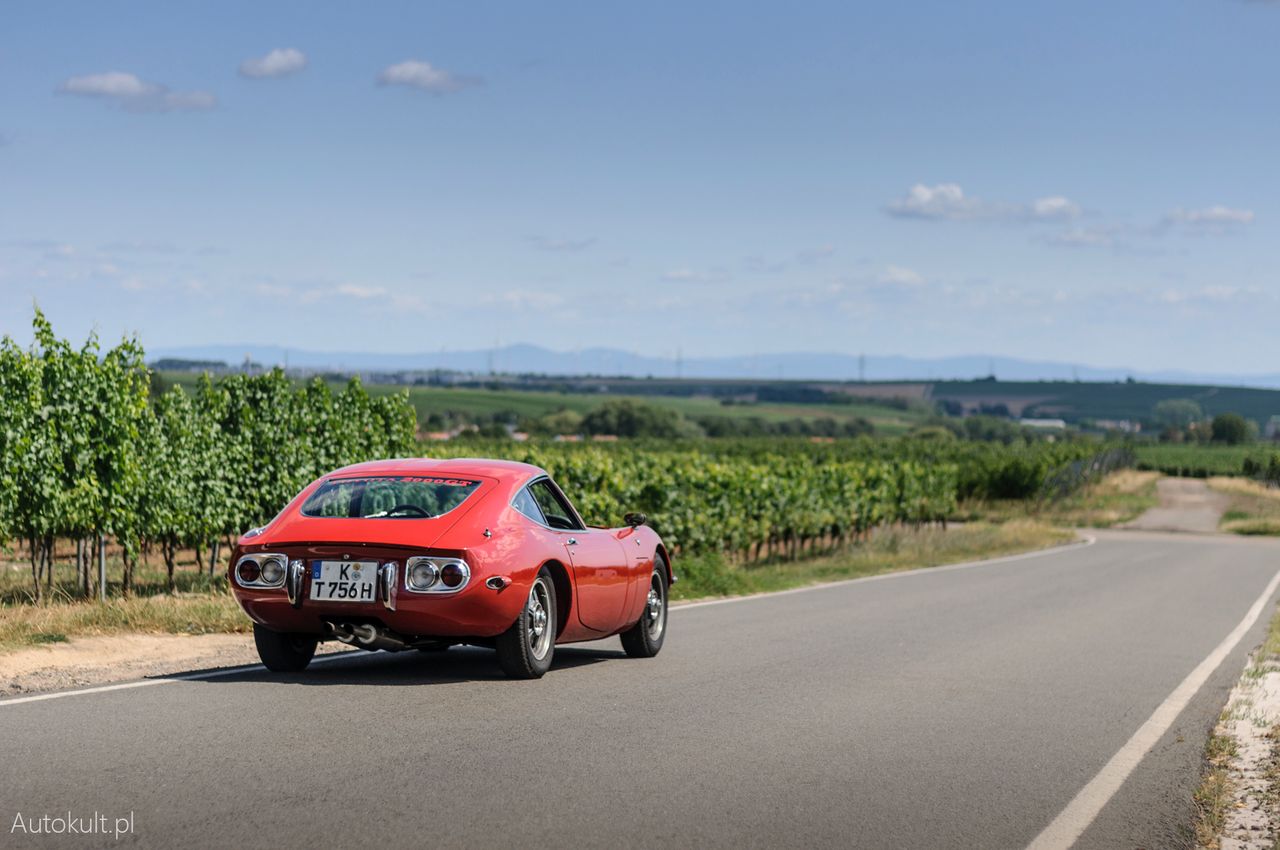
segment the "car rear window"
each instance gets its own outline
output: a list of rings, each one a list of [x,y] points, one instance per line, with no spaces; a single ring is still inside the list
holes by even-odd
[[[440,516],[462,504],[479,486],[479,481],[455,478],[418,476],[378,476],[334,479],[325,482],[302,504],[301,515],[309,517],[388,519],[419,519]]]

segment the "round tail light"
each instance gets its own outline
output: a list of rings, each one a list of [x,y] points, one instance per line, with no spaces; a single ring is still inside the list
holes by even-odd
[[[276,558],[271,558],[262,563],[260,570],[261,581],[265,584],[274,585],[282,583],[285,575],[285,567],[284,562]]]
[[[418,562],[409,570],[408,579],[411,588],[418,590],[425,590],[434,585],[441,575],[436,565],[430,562]]]
[[[258,582],[261,578],[262,572],[258,563],[252,559],[244,559],[237,567],[237,577],[242,584],[249,584]]]
[[[466,568],[460,564],[451,562],[445,565],[441,571],[440,576],[441,581],[446,587],[453,588],[458,587],[465,582],[468,576]]]

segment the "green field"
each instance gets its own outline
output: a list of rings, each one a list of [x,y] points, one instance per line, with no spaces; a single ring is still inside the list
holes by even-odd
[[[1244,463],[1247,458],[1258,460],[1264,465],[1276,449],[1267,444],[1228,446],[1188,444],[1152,444],[1135,447],[1137,467],[1141,470],[1153,470],[1174,476],[1205,478],[1215,476],[1238,476],[1244,474]]]
[[[371,383],[365,386],[370,395],[380,396],[407,390],[420,422],[425,422],[432,413],[447,417],[462,416],[467,418],[505,416],[537,418],[563,409],[585,414],[609,400],[626,399],[675,410],[691,420],[701,417],[756,418],[769,422],[828,419],[841,422],[862,418],[868,420],[880,434],[897,435],[904,433],[928,418],[928,411],[918,408],[902,409],[874,402],[843,404],[776,403],[772,402],[726,404],[715,398],[704,396],[648,395],[624,395],[604,392],[582,393],[496,389],[451,388],[415,385],[406,387]],[[181,384],[190,391],[196,384],[199,376],[185,372],[165,372],[160,376],[168,384]],[[336,391],[343,382],[334,381],[330,383]]]

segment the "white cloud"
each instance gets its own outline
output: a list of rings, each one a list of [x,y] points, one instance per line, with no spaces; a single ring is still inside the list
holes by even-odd
[[[384,68],[376,77],[379,85],[404,85],[435,94],[442,94],[454,92],[481,84],[482,80],[476,77],[458,76],[420,60],[407,60]]]
[[[289,298],[294,295],[294,291],[290,286],[268,283],[261,283],[256,286],[254,290],[257,294],[264,297],[279,298]]]
[[[974,218],[981,206],[976,200],[966,197],[961,187],[954,183],[945,183],[929,186],[918,183],[911,187],[906,196],[889,204],[885,210],[895,217],[956,220]]]
[[[958,183],[942,183],[930,186],[918,182],[910,188],[905,196],[886,205],[885,211],[893,217],[956,221],[983,220],[1002,221],[1057,221],[1074,219],[1083,213],[1079,205],[1060,195],[1043,197],[1028,204],[989,202],[967,195]]]
[[[1215,284],[1192,289],[1167,289],[1154,294],[1154,300],[1165,304],[1176,305],[1192,303],[1219,303],[1238,302],[1256,305],[1264,295],[1263,290],[1255,286],[1244,287],[1231,285]]]
[[[564,297],[558,294],[541,290],[531,290],[517,289],[496,293],[491,293],[484,296],[480,299],[480,303],[491,305],[504,305],[516,309],[545,310],[557,307],[564,303]]]
[[[58,86],[61,92],[73,94],[114,98],[134,98],[152,95],[158,91],[158,86],[143,81],[134,74],[116,71],[71,77]]]
[[[150,112],[193,111],[207,111],[217,107],[217,97],[208,91],[175,92],[161,85],[145,81],[133,74],[119,71],[112,71],[104,73],[76,76],[63,81],[56,90],[60,93],[111,100],[131,111]]]
[[[925,283],[925,278],[918,272],[910,268],[889,264],[879,278],[879,282],[884,285],[906,287],[919,287]]]
[[[688,267],[678,267],[662,273],[661,279],[668,282],[703,283],[726,280],[728,276],[724,269],[718,268],[708,271],[699,270]]]
[[[1112,229],[1099,227],[1088,227],[1082,228],[1076,227],[1047,237],[1046,241],[1050,244],[1062,247],[1076,248],[1091,247],[1108,247],[1114,244],[1115,235]]]
[[[369,299],[381,297],[387,294],[386,287],[360,285],[354,284],[343,284],[336,287],[336,292],[341,295],[361,299]]]
[[[1240,225],[1251,224],[1256,216],[1252,210],[1232,208],[1221,205],[1215,205],[1207,208],[1191,209],[1176,208],[1167,214],[1165,219],[1168,224],[1178,224],[1207,229],[1218,229]]]
[[[276,48],[261,57],[247,59],[239,65],[240,76],[255,79],[282,77],[300,72],[307,67],[308,59],[302,51],[292,48]]]
[[[1058,220],[1077,218],[1082,212],[1079,206],[1065,197],[1059,196],[1051,196],[1035,200],[1030,208],[1031,217],[1040,220]]]

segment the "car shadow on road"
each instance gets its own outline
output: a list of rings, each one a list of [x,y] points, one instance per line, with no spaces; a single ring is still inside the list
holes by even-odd
[[[345,685],[390,686],[415,686],[510,680],[503,674],[494,651],[476,647],[455,647],[443,652],[362,652],[344,653],[339,656],[321,656],[305,671],[298,673],[275,673],[259,668],[233,672],[213,672],[206,678],[198,674],[187,673],[178,678],[213,685],[268,682],[318,686]],[[606,661],[627,658],[622,650],[589,648],[559,647],[548,676]]]

